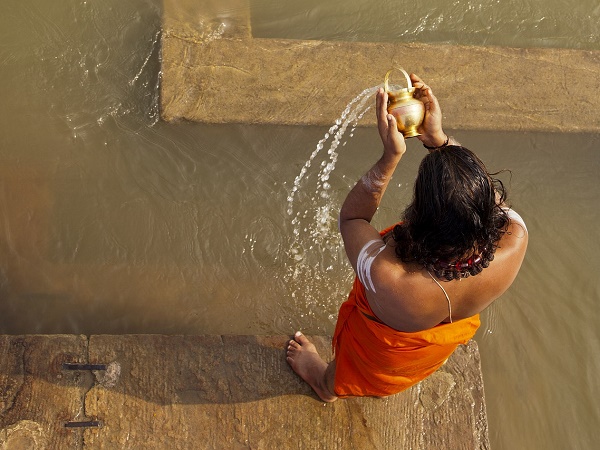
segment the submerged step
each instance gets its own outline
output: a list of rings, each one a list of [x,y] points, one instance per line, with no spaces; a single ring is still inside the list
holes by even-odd
[[[312,41],[252,38],[250,14],[247,0],[229,0],[218,7],[212,3],[164,0],[164,12],[162,46],[161,117],[166,121],[185,120],[209,123],[252,123],[331,126],[349,102],[365,89],[381,84],[387,69],[397,65],[420,75],[430,84],[442,104],[445,126],[450,129],[530,131],[600,132],[600,114],[592,113],[600,86],[600,51],[585,51],[564,49],[483,47],[444,45]],[[374,125],[374,114],[366,114],[360,125]]]

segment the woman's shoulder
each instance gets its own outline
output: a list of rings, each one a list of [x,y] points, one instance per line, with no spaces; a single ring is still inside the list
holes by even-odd
[[[501,254],[506,254],[512,259],[523,259],[528,243],[528,232],[527,227],[522,217],[515,211],[509,208],[503,208],[508,215],[509,221],[506,231],[501,238],[498,244],[498,248],[497,252]]]

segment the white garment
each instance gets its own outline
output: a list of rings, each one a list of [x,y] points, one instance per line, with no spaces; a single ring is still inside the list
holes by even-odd
[[[501,208],[506,212],[510,220],[517,223],[522,226],[525,230],[527,233],[527,228],[524,221],[520,215],[515,211],[509,208],[505,207]]]

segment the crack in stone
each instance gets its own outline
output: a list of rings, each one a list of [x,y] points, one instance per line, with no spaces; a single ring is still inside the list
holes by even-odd
[[[79,414],[81,414],[84,419],[88,417],[86,409],[86,401],[87,397],[91,390],[95,387],[96,383],[91,373],[86,372],[83,377],[84,385],[84,391],[81,397],[81,405],[79,409]],[[90,340],[91,336],[86,336],[86,339],[84,353],[84,363],[89,364],[90,360]],[[81,430],[79,438],[79,448],[85,448],[85,430]]]

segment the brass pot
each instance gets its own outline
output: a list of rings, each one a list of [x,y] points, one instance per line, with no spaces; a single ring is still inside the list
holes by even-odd
[[[400,68],[393,68],[386,73],[384,81],[384,87],[385,91],[388,95],[388,102],[387,111],[396,118],[398,130],[402,133],[405,138],[421,135],[416,131],[423,121],[425,110],[423,102],[413,97],[415,90],[407,72]],[[392,91],[389,88],[389,79],[390,75],[395,69],[403,72],[407,82],[407,87]]]

